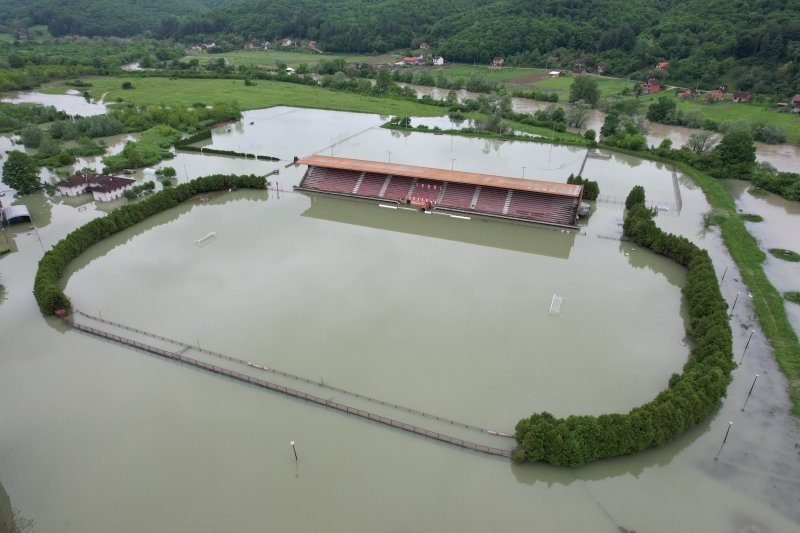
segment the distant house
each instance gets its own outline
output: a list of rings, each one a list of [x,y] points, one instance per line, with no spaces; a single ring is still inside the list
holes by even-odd
[[[588,72],[587,72],[586,68],[580,67],[581,68],[576,68],[572,70],[572,75],[575,77],[587,75]]]
[[[293,43],[293,41],[289,38],[284,38],[281,43],[281,45],[285,47],[287,46],[291,46]]]
[[[643,92],[643,94],[652,94],[657,93],[661,91],[661,85],[660,80],[655,78],[651,78],[645,82],[641,85]]]
[[[243,48],[245,50],[251,50],[254,48],[254,44],[252,42],[248,42],[247,44],[246,42]]]
[[[607,67],[607,63],[605,62],[601,62],[599,63],[598,63],[596,68],[598,74],[603,74],[605,71]]]
[[[419,49],[424,50],[430,49],[428,43],[423,42],[419,44]]]
[[[268,50],[270,45],[270,43],[269,41],[265,41],[261,43],[261,46],[263,50]]]
[[[311,48],[317,48],[317,41],[315,40],[311,40],[310,42],[309,40],[308,46]]]
[[[420,55],[416,57],[414,63],[416,65],[425,65],[426,61],[424,57],[421,55]]]
[[[59,191],[63,196],[77,196],[89,192],[93,195],[94,200],[99,201],[110,201],[122,197],[124,191],[134,186],[137,180],[114,176],[85,173],[62,180],[56,184]]]
[[[794,95],[791,101],[793,108],[798,109],[800,109],[800,93]]]
[[[502,67],[504,64],[504,58],[500,57],[497,57],[493,58],[490,64],[491,67]]]
[[[667,68],[669,64],[669,62],[663,61],[661,62],[660,62],[656,65],[656,69],[660,71],[665,71]]]
[[[445,61],[443,57],[441,56],[436,56],[438,57],[434,57],[432,61],[434,66],[440,66],[444,65]]]
[[[709,94],[709,99],[715,101],[719,101],[723,100],[727,97],[726,88],[725,86],[720,86],[715,89]]]
[[[217,47],[216,46],[215,42],[205,42],[200,44],[201,49],[205,50],[209,49]]]
[[[551,71],[548,73],[548,77],[552,78],[556,78],[560,76],[562,72],[558,71]]]
[[[697,91],[696,89],[692,87],[688,87],[677,93],[677,97],[680,98],[692,98],[696,96],[697,95]]]
[[[402,63],[402,64],[407,65],[412,65],[416,64],[416,60],[417,58],[413,56],[408,56],[403,58]]]
[[[732,100],[737,103],[744,103],[749,101],[750,96],[748,92],[737,90],[734,94]]]

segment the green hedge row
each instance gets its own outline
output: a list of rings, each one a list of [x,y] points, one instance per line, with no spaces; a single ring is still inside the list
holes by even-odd
[[[565,419],[558,419],[546,412],[535,414],[517,423],[515,437],[518,444],[512,457],[516,462],[541,461],[556,465],[576,466],[602,459],[630,454],[664,444],[705,419],[717,409],[725,393],[734,365],[732,358],[732,334],[729,324],[728,307],[721,294],[712,262],[707,253],[683,237],[664,233],[655,224],[652,213],[641,202],[631,208],[624,220],[624,234],[638,244],[674,260],[688,268],[688,280],[683,290],[689,306],[689,330],[694,346],[681,375],[673,374],[667,387],[655,399],[624,414],[606,414],[598,416],[571,416]]]
[[[214,149],[211,148],[190,146],[195,143],[206,140],[211,139],[212,135],[211,130],[203,130],[187,138],[178,140],[174,144],[175,148],[179,150],[196,152],[219,155],[224,155],[258,159],[259,160],[274,161],[279,161],[280,159],[276,157],[249,153],[244,153],[235,151]]]
[[[242,176],[228,175],[214,175],[199,178],[183,184],[163,190],[139,202],[122,206],[114,210],[104,217],[96,219],[76,229],[70,233],[43,256],[39,263],[34,285],[34,295],[42,313],[48,315],[54,314],[57,309],[68,309],[72,306],[69,299],[62,290],[59,282],[67,265],[92,245],[155,214],[176,206],[195,195],[233,188],[242,188],[263,189],[266,185],[266,178],[253,175]]]

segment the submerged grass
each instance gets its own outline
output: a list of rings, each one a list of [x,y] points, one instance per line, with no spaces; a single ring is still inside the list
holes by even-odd
[[[789,382],[789,393],[792,404],[792,412],[796,415],[800,415],[800,343],[788,319],[781,295],[770,282],[761,266],[766,257],[755,239],[747,230],[741,217],[735,215],[735,202],[718,180],[683,163],[675,165],[683,172],[692,177],[704,192],[712,208],[719,211],[726,212],[728,216],[717,217],[715,221],[719,226],[723,241],[737,266],[745,283],[753,296],[753,307],[762,329],[772,348],[778,363]]]
[[[770,254],[779,259],[792,262],[800,262],[800,255],[796,252],[789,250],[778,248],[769,249]]]

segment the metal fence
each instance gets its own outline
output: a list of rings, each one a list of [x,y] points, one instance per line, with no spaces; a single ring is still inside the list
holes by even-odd
[[[402,422],[367,411],[351,407],[345,404],[326,399],[221,367],[209,364],[178,353],[172,352],[72,321],[70,323],[74,328],[89,334],[167,358],[185,363],[220,375],[276,392],[324,406],[346,413],[435,440],[486,454],[507,457],[511,457],[511,450],[496,448],[475,443]],[[222,357],[231,360],[235,359],[224,356]],[[162,337],[163,340],[170,340]]]

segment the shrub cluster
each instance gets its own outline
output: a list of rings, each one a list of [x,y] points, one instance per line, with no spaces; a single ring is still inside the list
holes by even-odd
[[[511,96],[522,98],[535,100],[539,101],[554,102],[559,102],[559,94],[551,92],[535,91],[519,91],[513,91]]]
[[[728,321],[727,305],[722,297],[711,260],[706,252],[684,238],[662,232],[655,224],[652,212],[645,207],[643,199],[630,207],[624,222],[624,234],[638,244],[677,261],[688,268],[688,277],[684,292],[689,308],[689,333],[695,343],[682,374],[672,374],[667,387],[655,399],[624,414],[618,413],[595,416],[571,416],[565,419],[558,419],[546,412],[535,414],[517,423],[515,435],[518,445],[513,454],[515,462],[542,461],[555,465],[575,466],[602,459],[629,454],[662,445],[708,417],[719,405],[725,393],[734,364],[732,360],[732,336]]]
[[[585,186],[584,187],[583,199],[590,201],[595,201],[600,193],[599,185],[597,181],[582,178],[581,176],[575,176],[571,173],[567,180],[567,184],[576,184]]]
[[[155,214],[173,207],[196,195],[231,188],[250,188],[257,189],[265,187],[266,178],[257,176],[213,175],[195,179],[189,182],[163,190],[139,202],[125,205],[111,212],[107,216],[93,220],[71,232],[43,256],[39,263],[34,285],[34,294],[42,314],[51,315],[58,309],[69,309],[72,304],[59,285],[59,281],[68,263],[94,244]]]

